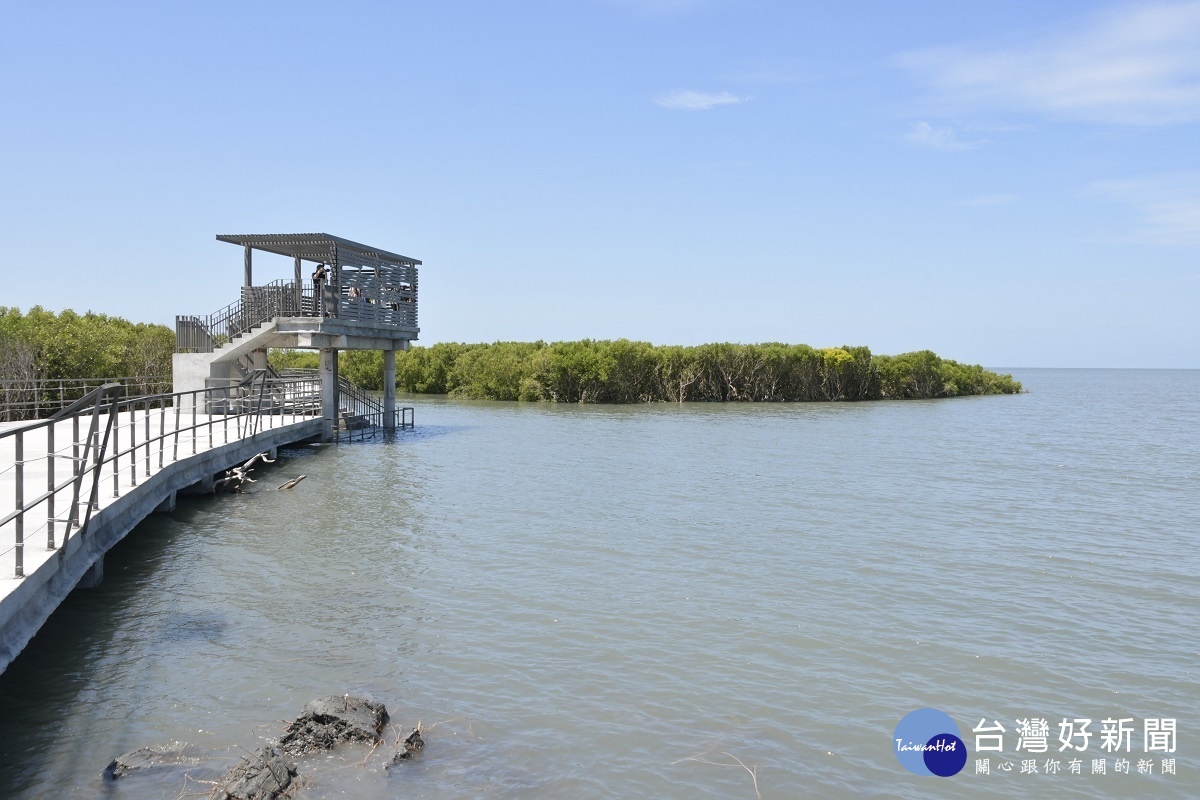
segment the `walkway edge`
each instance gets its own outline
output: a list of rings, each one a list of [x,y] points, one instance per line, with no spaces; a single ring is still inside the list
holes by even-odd
[[[262,452],[321,437],[324,421],[318,418],[263,431],[250,438],[220,446],[177,461],[157,472],[140,484],[94,514],[86,534],[75,532],[52,557],[30,574],[16,582],[21,584],[0,600],[0,674],[16,658],[60,604],[113,546],[124,538],[131,530],[176,493],[202,482]]]

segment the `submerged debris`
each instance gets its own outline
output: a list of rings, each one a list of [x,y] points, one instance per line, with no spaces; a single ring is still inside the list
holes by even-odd
[[[191,748],[186,745],[160,746],[141,748],[118,756],[105,768],[103,775],[106,780],[117,780],[131,773],[141,772],[160,768],[175,767],[199,763],[199,759],[190,754]]]
[[[250,478],[249,474],[253,469],[253,465],[259,460],[269,464],[276,460],[268,458],[268,453],[264,452],[252,457],[239,467],[234,467],[225,471],[224,476],[214,482],[214,492],[221,492],[240,493],[244,483],[255,483],[255,479]]]
[[[277,488],[281,490],[291,489],[307,477],[303,474],[295,478],[290,479]]]
[[[212,787],[208,795],[211,800],[280,800],[292,797],[302,786],[292,758],[329,750],[342,743],[370,744],[370,750],[357,766],[365,766],[383,742],[382,733],[390,718],[384,704],[360,697],[344,695],[314,700],[305,705],[300,715],[288,725],[279,742],[264,746],[215,780],[207,779],[220,773],[227,763],[220,763],[211,753],[186,744],[146,747],[118,756],[104,769],[104,779],[113,781],[135,773],[170,767],[189,769],[183,777]],[[417,756],[424,748],[423,726],[419,723],[403,741],[397,736],[391,744],[399,747],[384,769]],[[194,774],[198,769],[206,779],[198,779]]]
[[[341,742],[364,742],[375,743],[379,741],[381,732],[389,717],[384,705],[363,698],[346,695],[311,701],[305,706],[300,716],[289,725],[279,743],[281,750],[290,755],[299,755],[332,748]]]
[[[421,735],[421,730],[419,725],[403,742],[405,748],[397,751],[388,767],[392,766],[406,760],[410,759],[420,751],[424,746],[424,741]]]

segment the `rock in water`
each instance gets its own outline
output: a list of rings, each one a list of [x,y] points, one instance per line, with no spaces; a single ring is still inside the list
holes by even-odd
[[[424,741],[421,735],[419,728],[415,728],[409,736],[404,741],[404,749],[397,751],[389,765],[389,767],[411,758],[419,752],[424,746]]]
[[[140,772],[158,768],[193,764],[198,763],[198,759],[187,754],[186,750],[191,749],[184,745],[156,746],[143,748],[118,756],[105,769],[103,775],[107,780],[115,780],[135,772]]]
[[[283,758],[274,748],[264,747],[257,752],[251,760],[244,760],[224,775],[218,782],[210,796],[219,800],[276,800],[287,795],[297,772],[295,766]]]
[[[365,699],[346,695],[311,701],[304,708],[300,716],[289,725],[279,743],[281,750],[290,755],[301,755],[312,752],[329,749],[342,742],[377,742],[388,717],[385,705]]]

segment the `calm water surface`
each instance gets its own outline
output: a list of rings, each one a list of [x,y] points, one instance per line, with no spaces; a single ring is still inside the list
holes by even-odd
[[[75,594],[0,680],[0,796],[167,798],[208,788],[178,776],[136,776],[106,787],[99,772],[115,754],[155,743],[184,742],[219,759],[190,773],[205,780],[273,736],[313,697],[356,691],[385,702],[398,726],[424,725],[428,745],[420,759],[385,774],[390,750],[306,761],[303,797],[554,798],[572,797],[755,798],[781,797],[1195,797],[1200,788],[1200,371],[1016,370],[1028,395],[905,403],[560,407],[415,398],[420,428],[393,441],[291,450],[246,495],[192,500],[142,525],[109,557],[103,587]],[[1053,757],[1061,718],[1135,718],[1131,775],[1119,775],[1096,735],[1079,774],[1042,775],[1021,774],[1014,720],[1047,717]],[[929,705],[951,714],[972,751],[965,770],[949,780],[908,775],[894,757],[893,731],[903,714]],[[1176,774],[1138,774],[1144,717],[1178,719]],[[991,775],[976,775],[973,725],[998,719],[1007,729],[1004,758],[990,753]],[[302,472],[309,478],[289,493],[271,488]],[[1091,758],[1104,755],[1109,774],[1091,776]]]

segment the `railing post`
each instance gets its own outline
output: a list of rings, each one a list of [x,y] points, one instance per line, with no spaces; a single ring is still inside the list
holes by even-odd
[[[82,467],[80,459],[79,416],[74,416],[72,426],[72,436],[73,440],[72,453],[72,478],[75,488],[73,493],[72,504],[65,529],[64,542],[71,532],[72,527],[76,525],[78,520],[79,472]]]
[[[136,468],[137,464],[136,425],[136,403],[132,401],[128,403],[130,416],[130,447],[129,451],[130,463],[130,476],[131,486],[137,486]],[[114,454],[119,459],[119,452]]]
[[[145,427],[144,425],[145,441],[145,477],[149,479],[151,468],[151,439],[150,416],[150,406],[151,402],[148,398],[144,403]]]
[[[120,387],[118,386],[109,393],[111,397],[108,408],[108,419],[103,438],[99,438],[98,429],[98,415],[100,403],[105,394],[98,395],[96,403],[96,416],[93,423],[93,430],[97,430],[96,436],[99,440],[97,443],[92,485],[85,517],[81,526],[86,533],[93,511],[99,508],[98,500],[102,470],[109,441],[113,441],[113,465],[114,487],[116,487],[118,479],[118,462],[119,448],[117,430],[117,420],[120,397],[119,393]]]
[[[180,426],[181,406],[182,396],[176,396],[175,412],[173,452],[172,463],[178,462],[179,438]],[[194,396],[191,402],[195,402]]]
[[[160,410],[159,433],[158,442],[159,440],[159,452],[158,469],[162,470],[164,466],[164,455],[166,444],[165,413],[165,408],[166,398],[160,398]]]
[[[15,578],[24,578],[23,564],[24,512],[23,500],[24,488],[24,454],[23,431],[18,430],[15,437],[15,510],[17,515],[15,521]]]
[[[113,478],[113,498],[119,497],[119,459],[120,455],[119,440],[119,406],[115,400],[109,407],[109,424],[111,431],[111,439],[113,446],[112,474]],[[101,465],[99,461],[96,468],[100,471]]]
[[[56,423],[52,421],[47,427],[47,492],[48,496],[47,535],[48,549],[55,550],[55,499],[56,495],[55,478],[55,463],[56,459],[55,444],[55,431]]]

